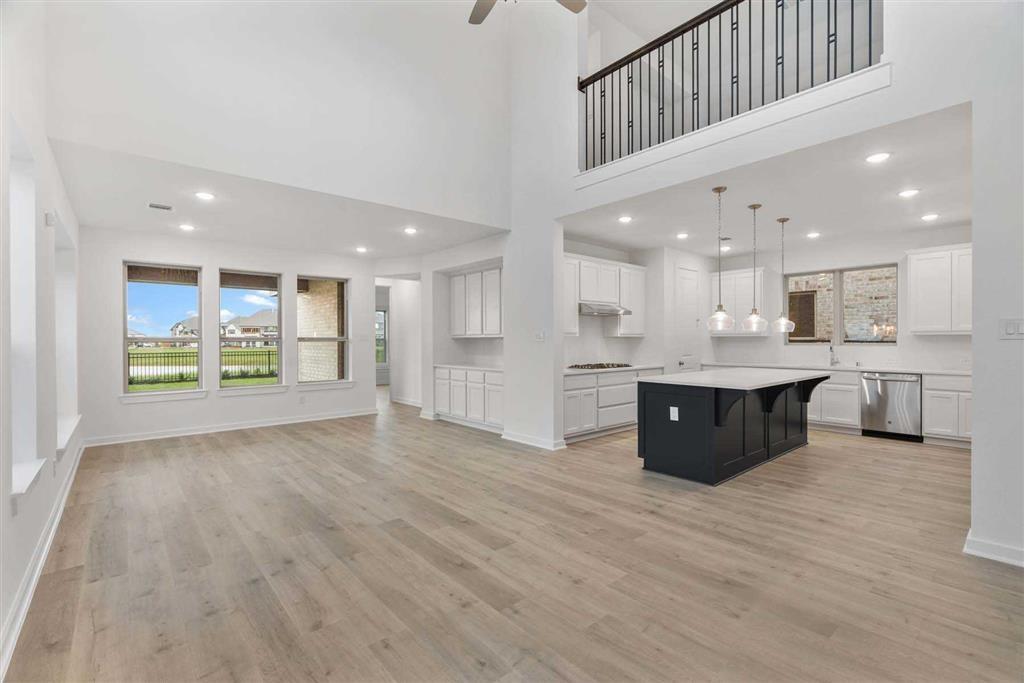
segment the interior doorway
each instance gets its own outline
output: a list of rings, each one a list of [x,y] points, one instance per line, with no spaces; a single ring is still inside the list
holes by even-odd
[[[390,286],[376,284],[375,289],[374,343],[376,375],[376,384],[379,394],[384,394],[383,400],[389,401],[390,377]]]

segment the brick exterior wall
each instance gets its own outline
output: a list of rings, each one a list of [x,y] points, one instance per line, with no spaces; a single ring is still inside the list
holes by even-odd
[[[827,341],[831,339],[834,325],[834,278],[832,273],[818,273],[805,275],[789,276],[788,283],[789,292],[816,291],[815,304],[815,326],[814,335],[815,339]]]
[[[876,341],[895,342],[897,321],[897,268],[893,266],[864,270],[848,271],[843,273],[843,319],[845,330],[845,341]]]
[[[344,335],[345,312],[344,307],[344,283],[328,280],[310,280],[308,290],[297,294],[298,346],[298,378],[300,382],[345,379],[345,344],[332,341],[300,341],[304,337],[322,337],[331,338]]]

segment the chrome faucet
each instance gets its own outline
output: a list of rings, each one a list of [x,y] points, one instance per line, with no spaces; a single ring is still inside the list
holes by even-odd
[[[833,367],[839,364],[840,361],[835,351],[833,344],[829,343],[829,365]]]

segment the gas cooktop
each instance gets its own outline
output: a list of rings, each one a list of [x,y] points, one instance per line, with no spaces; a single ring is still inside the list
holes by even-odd
[[[625,363],[585,363],[583,364],[575,364],[568,366],[569,369],[592,370],[626,368],[633,367],[629,364]]]

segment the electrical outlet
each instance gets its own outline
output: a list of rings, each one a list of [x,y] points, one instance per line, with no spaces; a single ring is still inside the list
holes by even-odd
[[[678,407],[674,406],[670,406],[670,413],[669,417],[670,421],[679,422],[679,411]]]

